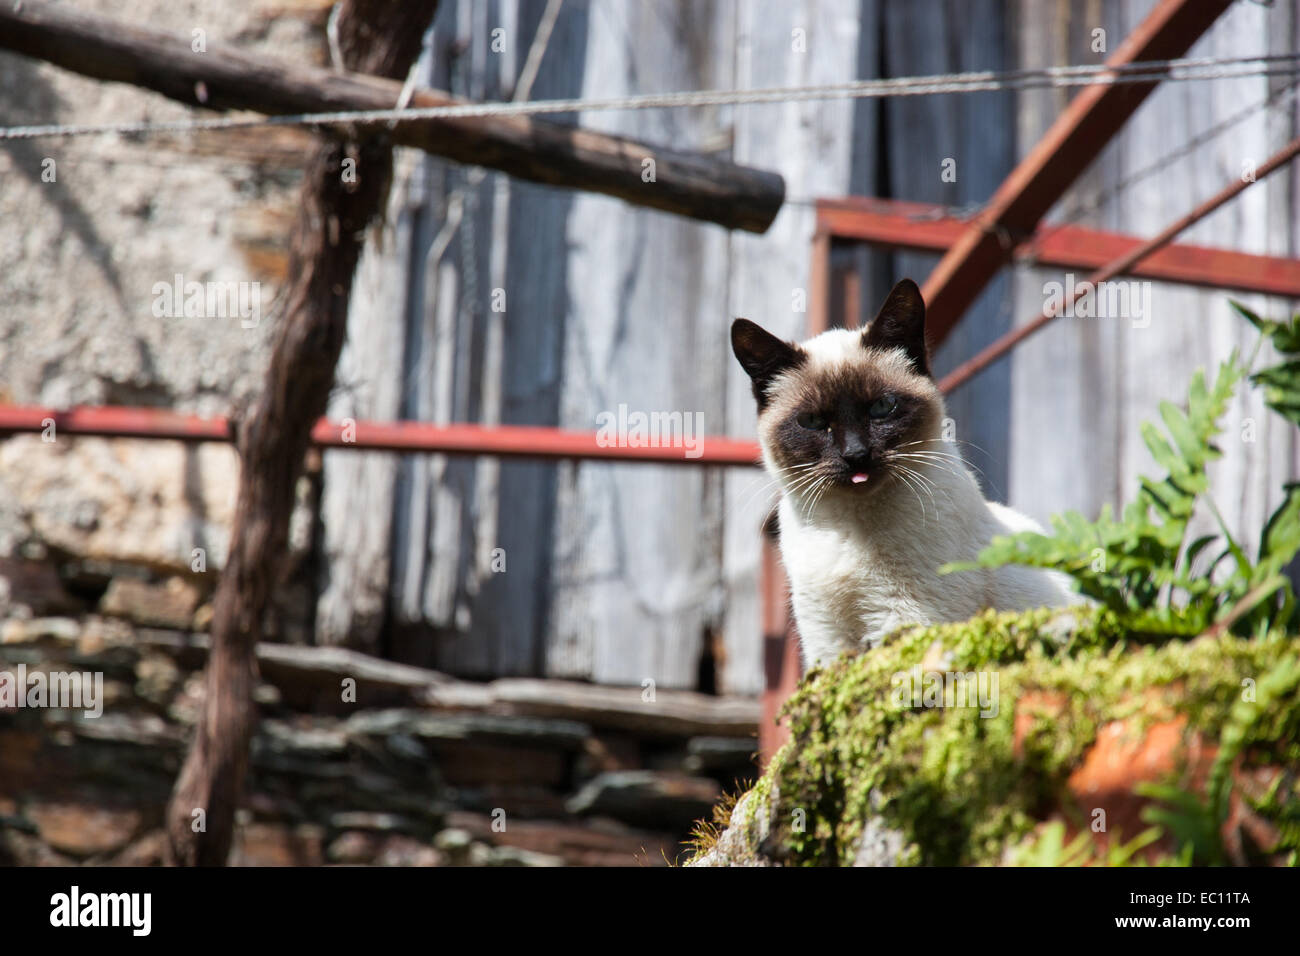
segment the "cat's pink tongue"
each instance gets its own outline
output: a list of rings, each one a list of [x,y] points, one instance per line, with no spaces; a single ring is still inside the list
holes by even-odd
[[[864,473],[857,473],[851,476],[851,482],[855,484],[864,483],[868,481],[868,475]]]

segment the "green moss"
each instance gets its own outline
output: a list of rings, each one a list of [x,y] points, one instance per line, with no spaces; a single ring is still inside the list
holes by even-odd
[[[848,656],[809,674],[786,706],[792,737],[757,785],[741,825],[754,833],[752,816],[760,806],[772,814],[770,843],[785,862],[810,865],[851,864],[868,818],[902,835],[899,863],[931,865],[989,864],[1007,859],[1008,847],[1030,847],[1048,813],[1068,803],[1065,782],[1106,723],[1130,717],[1135,734],[1148,722],[1182,718],[1206,739],[1218,740],[1247,680],[1258,681],[1297,644],[1280,636],[1254,639],[1225,635],[1159,642],[1123,632],[1109,610],[1077,607],[1069,611],[987,612],[963,623],[904,629],[870,652]],[[982,716],[980,706],[909,706],[899,699],[903,676],[933,674],[969,673],[998,686]],[[1292,691],[1262,718],[1244,757],[1250,761],[1292,768],[1300,764],[1300,708]],[[1285,850],[1300,847],[1300,817],[1293,774],[1281,791],[1258,801],[1257,811],[1284,831]]]

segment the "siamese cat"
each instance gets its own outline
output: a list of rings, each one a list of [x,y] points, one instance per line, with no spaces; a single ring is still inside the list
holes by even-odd
[[[781,555],[791,583],[793,610],[808,667],[827,663],[843,652],[870,647],[901,625],[961,621],[984,609],[1015,610],[1072,603],[1068,580],[1058,573],[1016,566],[938,575],[941,564],[974,559],[994,536],[1041,528],[1031,519],[999,504],[988,502],[954,446],[941,437],[946,405],[931,376],[924,335],[925,307],[916,283],[904,279],[894,287],[876,318],[863,331],[830,330],[800,344],[786,343],[745,318],[737,319],[730,330],[734,353],[751,380],[758,407],[758,430],[765,466],[782,491],[778,511]]]

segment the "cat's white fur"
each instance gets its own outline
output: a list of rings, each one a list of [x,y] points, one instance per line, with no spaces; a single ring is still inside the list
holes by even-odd
[[[987,501],[954,446],[935,437],[929,448],[947,456],[906,463],[925,479],[908,484],[896,479],[866,495],[858,488],[800,491],[797,481],[782,481],[764,442],[764,457],[783,490],[779,511],[781,553],[791,584],[793,608],[807,667],[826,663],[844,651],[866,648],[903,624],[961,621],[984,609],[1010,610],[1066,605],[1075,600],[1062,574],[1015,566],[938,575],[937,568],[946,563],[974,559],[995,535],[1042,529],[1033,520],[1005,506]],[[800,345],[812,360],[808,372],[862,355],[860,333],[832,329]],[[880,357],[901,373],[908,367],[907,356],[900,350]]]

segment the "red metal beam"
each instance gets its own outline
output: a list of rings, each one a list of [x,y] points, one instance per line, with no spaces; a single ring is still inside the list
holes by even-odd
[[[1249,180],[1236,179],[1213,196],[1167,227],[1154,237],[1089,275],[1082,286],[1093,287],[1118,275],[1131,273],[1138,262],[1166,246],[1180,233],[1208,215],[1250,186],[1293,161],[1300,153],[1300,136],[1270,157],[1257,171],[1257,175]],[[938,385],[941,391],[949,393],[1011,350],[1024,340],[1069,310],[1081,294],[1076,288],[1064,301],[1047,304],[1039,316],[1004,335],[947,375]]]
[[[789,585],[781,561],[777,537],[765,528],[762,538],[760,578],[764,688],[760,698],[760,721],[758,733],[760,766],[765,767],[789,738],[788,723],[779,723],[780,708],[796,689],[802,673],[799,638],[790,613]]]
[[[938,345],[1010,256],[1010,245],[1033,232],[1044,215],[1101,151],[1156,86],[1157,82],[1126,85],[1095,84],[1084,88],[1001,186],[935,268],[923,288],[932,345]],[[1233,0],[1161,0],[1147,18],[1126,38],[1107,63],[1117,65],[1182,57]]]
[[[311,432],[314,445],[324,448],[473,455],[556,460],[596,460],[694,465],[756,466],[760,458],[756,443],[723,437],[697,436],[699,456],[689,458],[684,447],[626,447],[600,444],[598,433],[529,426],[434,425],[416,422],[357,422],[353,424],[321,419]],[[0,406],[0,437],[20,433],[41,433],[52,420],[56,436],[67,435],[228,442],[233,438],[227,418],[205,418],[153,408],[79,406],[65,410],[27,406]]]
[[[819,201],[817,208],[817,231],[839,239],[855,240],[875,245],[919,251],[943,252],[956,243],[967,228],[967,221],[947,215],[943,206],[884,199],[854,197]],[[1300,298],[1300,260],[1258,255],[1188,244],[1172,244],[1136,263],[1127,274],[1138,278],[1296,298]],[[1074,226],[1047,224],[1011,251],[1012,258],[1054,268],[1096,270],[1141,248],[1145,241],[1134,236]]]

